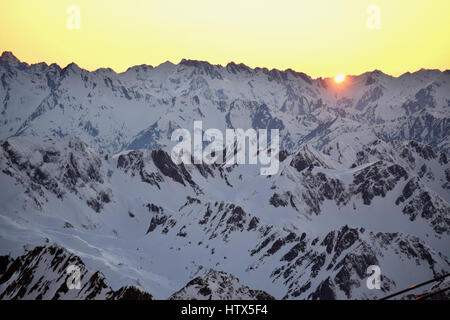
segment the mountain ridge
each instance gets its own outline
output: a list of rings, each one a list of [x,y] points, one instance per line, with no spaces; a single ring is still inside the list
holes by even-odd
[[[194,121],[202,120],[206,126],[224,130],[228,128],[279,129],[281,148],[291,151],[306,141],[320,151],[339,140],[357,148],[377,138],[384,140],[415,140],[429,144],[436,149],[449,151],[449,110],[450,73],[429,71],[402,78],[392,78],[378,72],[348,78],[344,84],[338,86],[331,80],[313,80],[303,74],[263,69],[247,69],[237,72],[235,67],[217,67],[204,62],[185,60],[178,65],[170,64],[154,68],[138,67],[118,75],[108,68],[92,72],[86,71],[71,63],[63,70],[54,65],[47,66],[1,63],[0,110],[0,142],[12,136],[27,135],[39,138],[79,136],[90,146],[114,153],[129,149],[171,147],[171,133],[177,128],[191,129]]]
[[[224,65],[211,63],[205,60],[201,60],[182,58],[177,64],[168,60],[155,66],[148,64],[139,64],[128,67],[125,71],[117,72],[113,69],[109,67],[100,67],[94,70],[90,70],[79,67],[77,63],[73,62],[64,67],[59,66],[57,63],[38,62],[31,64],[20,60],[14,55],[12,51],[5,50],[0,57],[0,61],[9,62],[9,63],[18,64],[24,63],[28,66],[44,65],[47,67],[56,66],[61,70],[65,70],[68,66],[73,65],[84,71],[91,72],[100,72],[104,70],[115,73],[117,75],[123,74],[135,69],[144,68],[155,69],[162,65],[168,64],[174,66],[182,64],[188,64],[192,63],[197,64],[205,64],[214,67],[219,67],[225,69],[229,67],[240,69],[256,71],[259,70],[264,70],[268,72],[273,71],[296,74],[300,76],[305,76],[312,80],[321,80],[332,79],[334,76],[322,76],[314,78],[303,72],[294,70],[291,67],[283,70],[276,68],[258,67],[253,67],[248,66],[244,63],[231,61]],[[450,69],[441,70],[436,69],[421,68],[415,71],[407,71],[397,76],[390,75],[378,69],[375,69],[371,71],[366,71],[359,74],[350,74],[345,76],[352,77],[359,77],[364,75],[377,74],[381,73],[382,74],[394,78],[400,78],[405,76],[412,75],[422,72],[433,71],[437,71],[443,73],[449,73]]]

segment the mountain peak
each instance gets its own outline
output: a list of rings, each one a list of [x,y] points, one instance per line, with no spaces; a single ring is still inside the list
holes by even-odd
[[[75,69],[80,69],[80,68],[76,63],[72,62],[69,64],[68,64],[66,68]]]
[[[142,64],[140,65],[136,65],[128,68],[126,71],[127,72],[133,71],[137,72],[142,71],[146,72],[153,69],[154,67],[151,65]],[[110,69],[109,67],[108,69]]]
[[[67,74],[70,70],[71,71],[74,73],[80,73],[82,69],[76,64],[76,63],[72,62],[66,66],[63,70],[63,73]]]
[[[360,75],[364,78],[361,79],[365,79],[365,84],[368,86],[377,83],[379,83],[380,80],[393,77],[387,74],[386,74],[380,70],[376,69],[375,70],[363,73],[364,74]],[[360,77],[360,76],[356,76],[356,77]]]
[[[240,63],[238,64],[234,62],[229,62],[226,66],[225,68],[230,72],[235,74],[242,71],[249,73],[252,73],[252,69],[243,63]]]
[[[1,56],[0,58],[0,62],[5,62],[13,66],[16,66],[20,64],[21,63],[20,60],[15,57],[12,52],[8,51],[4,51]]]
[[[161,69],[169,68],[173,68],[175,65],[175,64],[168,60],[158,65],[156,68]]]
[[[169,300],[188,300],[192,299],[197,300],[239,300],[243,299],[248,300],[274,300],[274,297],[261,290],[253,290],[241,283],[238,278],[229,273],[211,269],[202,276],[193,279],[184,287],[169,297]]]
[[[213,66],[212,64],[207,61],[196,60],[186,59],[183,58],[180,62],[179,64],[182,65],[196,67],[209,66]]]

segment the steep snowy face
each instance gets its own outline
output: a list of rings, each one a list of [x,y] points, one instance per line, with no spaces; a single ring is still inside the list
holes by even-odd
[[[12,261],[27,253],[24,248],[56,246],[73,253],[81,259],[86,269],[100,271],[107,286],[94,296],[109,298],[108,291],[118,292],[123,286],[136,286],[158,298],[179,297],[248,297],[257,298],[258,290],[262,290],[276,298],[301,299],[338,299],[378,297],[449,271],[450,208],[448,200],[449,168],[446,155],[416,142],[384,142],[377,140],[343,157],[338,151],[351,149],[337,148],[327,154],[316,150],[310,145],[304,145],[292,153],[280,152],[280,172],[271,176],[261,176],[256,165],[176,165],[165,150],[134,150],[112,156],[88,147],[77,138],[69,137],[38,142],[37,138],[15,137],[5,141],[0,147],[0,185],[4,186],[0,195],[0,254],[6,256],[0,260],[7,270]],[[371,265],[379,265],[383,278],[381,290],[370,290],[366,287],[367,269]],[[1,287],[5,298],[20,297],[37,297],[45,288],[19,296],[20,285]],[[46,298],[53,296],[61,286],[62,263],[55,276],[48,279],[56,288],[42,295]],[[210,269],[225,271],[227,275],[215,272],[203,272]],[[46,261],[51,265],[54,258],[49,257],[38,261]],[[34,280],[27,284],[27,293],[34,285]],[[86,298],[91,292],[83,292],[79,294]],[[194,282],[183,288],[189,281],[198,278]]]
[[[450,71],[424,70],[394,78],[377,71],[349,77],[343,85],[336,86],[331,79],[312,79],[306,75],[289,70],[283,71],[260,68],[251,69],[243,65],[231,63],[224,67],[199,61],[183,60],[177,66],[168,62],[156,67],[136,66],[119,75],[110,69],[101,69],[91,72],[82,69],[73,63],[63,68],[53,64],[49,66],[44,63],[31,65],[19,61],[10,53],[5,52],[0,58],[0,123],[0,139],[4,142],[8,137],[20,135],[35,136],[40,138],[76,136],[91,147],[114,153],[124,150],[164,148],[169,145],[172,132],[178,128],[192,129],[194,120],[202,120],[206,128],[280,129],[282,149],[293,151],[304,142],[308,142],[318,150],[334,147],[337,142],[358,149],[377,138],[387,141],[408,139],[423,142],[439,150],[448,151],[450,91]]]

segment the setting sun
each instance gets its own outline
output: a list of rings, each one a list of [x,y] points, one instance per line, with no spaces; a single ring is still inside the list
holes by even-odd
[[[337,83],[342,83],[345,79],[346,76],[343,74],[339,74],[334,77],[334,81]]]

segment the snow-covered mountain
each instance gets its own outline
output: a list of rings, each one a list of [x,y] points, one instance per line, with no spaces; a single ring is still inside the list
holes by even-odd
[[[3,103],[0,120],[0,298],[116,299],[121,298],[258,299],[274,297],[278,299],[347,299],[379,297],[450,271],[450,177],[449,152],[450,71],[424,70],[394,78],[377,71],[348,77],[345,84],[339,86],[329,79],[313,79],[299,72],[248,68],[244,65],[231,63],[224,67],[198,61],[184,60],[177,65],[167,62],[157,67],[136,66],[119,75],[108,68],[90,72],[71,64],[64,68],[43,63],[28,66],[6,51],[0,58],[0,99]],[[257,165],[175,164],[170,157],[171,133],[178,128],[192,130],[194,120],[203,120],[203,128],[280,129],[280,168],[277,174],[262,176]],[[84,288],[75,292],[65,287],[68,262],[80,264]],[[381,290],[368,290],[366,269],[371,265],[379,265],[382,274]]]
[[[78,256],[89,270],[97,270],[103,274],[113,291],[125,286],[136,286],[158,298],[167,298],[191,280],[202,275],[209,269],[224,271],[240,279],[241,284],[256,290],[262,290],[276,298],[319,299],[374,298],[446,272],[450,269],[448,175],[442,175],[449,167],[444,153],[439,154],[416,142],[388,143],[377,141],[358,152],[358,159],[349,167],[307,145],[283,157],[279,174],[271,176],[261,176],[257,167],[249,165],[218,166],[175,164],[164,150],[134,150],[113,157],[85,146],[78,138],[66,138],[36,142],[27,137],[14,137],[2,143],[0,157],[0,182],[2,186],[0,220],[2,254],[16,257],[37,246],[56,245]],[[371,265],[380,265],[383,278],[381,290],[369,290],[366,286],[366,268]],[[421,169],[423,161],[427,164],[426,170]]]
[[[1,256],[0,291],[1,292],[0,299],[49,299],[58,300],[63,299],[67,300],[82,299],[90,300],[94,299],[109,300],[152,300],[151,295],[135,287],[131,286],[123,287],[116,291],[110,288],[101,272],[92,272],[88,270],[80,258],[60,247],[51,245],[36,247],[25,254],[14,259],[9,256]],[[69,289],[67,284],[68,276],[66,270],[70,265],[79,267],[80,286],[79,290],[75,290]]]
[[[172,295],[169,299],[172,300],[274,300],[274,298],[263,291],[259,290],[253,290],[244,285],[240,284],[239,279],[227,273],[213,270],[210,270],[203,275],[192,280],[184,287]]]
[[[348,76],[344,85],[337,85],[330,79],[312,79],[307,75],[290,70],[282,71],[263,68],[252,69],[242,64],[231,63],[224,67],[200,61],[183,60],[177,65],[167,62],[155,67],[143,65],[133,67],[119,74],[110,69],[101,69],[91,72],[80,68],[74,63],[62,68],[55,64],[49,66],[44,63],[29,65],[20,61],[7,51],[0,58],[0,110],[0,141],[12,136],[26,135],[41,138],[72,136],[80,137],[88,146],[115,153],[123,150],[154,149],[170,145],[171,132],[179,127],[192,130],[194,120],[202,120],[206,128],[277,128],[281,130],[282,149],[293,151],[306,141],[320,151],[338,142],[359,147],[378,138],[385,141],[400,140],[414,140],[428,144],[439,150],[448,151],[450,91],[450,71],[424,70],[394,78],[379,71],[368,72],[358,76]]]

